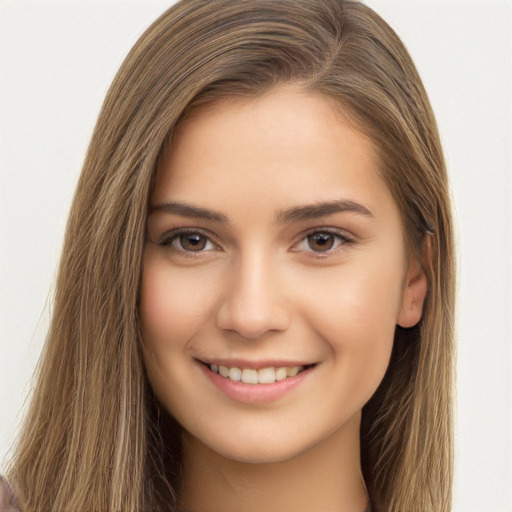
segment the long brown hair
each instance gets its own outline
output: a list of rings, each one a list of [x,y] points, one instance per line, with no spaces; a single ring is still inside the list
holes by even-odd
[[[31,405],[8,472],[24,511],[167,511],[175,506],[179,485],[179,445],[171,417],[161,410],[149,387],[142,362],[137,308],[148,202],[159,157],[179,123],[196,108],[231,95],[255,95],[287,82],[329,96],[363,133],[371,137],[380,158],[380,170],[401,212],[408,255],[423,259],[429,287],[421,323],[408,331],[397,327],[391,363],[382,384],[364,409],[361,430],[363,472],[375,511],[404,512],[448,512],[451,507],[452,465],[452,394],[454,374],[454,259],[448,182],[435,120],[419,76],[404,46],[389,26],[369,8],[357,2],[338,0],[182,0],[157,19],[131,50],[109,90],[93,134],[71,210],[55,292],[53,317],[38,369]]]

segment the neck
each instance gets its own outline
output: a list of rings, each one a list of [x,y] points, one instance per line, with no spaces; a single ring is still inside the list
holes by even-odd
[[[360,414],[317,445],[285,461],[259,464],[244,463],[226,459],[186,433],[183,434],[183,483],[179,510],[190,512],[225,512],[238,511],[251,512],[292,510],[326,510],[340,512],[365,512],[368,508],[368,500],[360,465],[359,429]]]

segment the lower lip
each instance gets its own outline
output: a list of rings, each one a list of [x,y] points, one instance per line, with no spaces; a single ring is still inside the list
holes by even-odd
[[[295,376],[270,384],[247,384],[240,381],[235,381],[217,374],[211,370],[205,364],[200,363],[203,372],[217,388],[232,400],[249,404],[263,404],[273,402],[281,398],[301,384],[308,377],[315,367],[315,366],[306,369]]]

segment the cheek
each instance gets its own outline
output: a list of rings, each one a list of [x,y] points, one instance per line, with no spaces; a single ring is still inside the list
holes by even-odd
[[[201,323],[211,302],[211,298],[206,292],[212,287],[204,286],[198,286],[198,277],[193,275],[193,272],[182,272],[171,269],[169,263],[150,256],[145,261],[141,287],[141,293],[139,309],[142,324],[143,338],[146,347],[150,348],[161,343],[181,344],[191,337],[196,326]],[[199,280],[203,285],[205,280]]]
[[[346,391],[345,396],[357,399],[361,407],[371,397],[381,381],[386,371],[392,350],[401,295],[401,273],[393,268],[373,271],[367,267],[361,268],[352,265],[349,272],[341,271],[336,276],[330,275],[315,281],[315,286],[310,288],[302,305],[302,314],[324,342],[324,348],[329,354],[336,373]]]
[[[378,343],[380,339],[389,339],[389,334],[394,332],[400,308],[402,293],[402,273],[397,265],[370,266],[363,263],[340,268],[335,272],[327,271],[322,275],[317,273],[314,279],[308,279],[308,292],[300,295],[303,299],[302,312],[321,332],[325,338],[333,338],[328,333],[338,333],[336,338],[356,348]]]
[[[162,402],[167,404],[172,394],[168,391],[180,385],[179,377],[181,369],[179,363],[183,359],[180,355],[186,353],[188,341],[192,334],[192,329],[198,316],[197,305],[197,294],[193,292],[194,288],[184,285],[177,277],[178,273],[169,271],[169,265],[164,258],[158,258],[147,249],[145,257],[141,286],[139,306],[139,314],[141,322],[142,347],[144,361],[149,380],[155,392]]]
[[[141,327],[143,359],[151,386],[159,399],[170,410],[174,410],[176,397],[181,395],[181,385],[186,381],[183,364],[189,340],[193,333],[193,328],[199,315],[197,290],[182,280],[179,272],[170,271],[169,261],[152,252],[150,248],[146,250],[140,293],[139,312]]]

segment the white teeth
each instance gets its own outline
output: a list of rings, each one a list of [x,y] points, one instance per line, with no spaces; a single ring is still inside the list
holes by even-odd
[[[269,368],[265,368],[258,370],[258,379],[259,383],[265,384],[269,384],[274,383],[276,379],[275,372],[274,368],[270,367]]]
[[[287,376],[287,373],[286,368],[282,367],[280,368],[278,368],[275,372],[275,380],[278,381],[284,380]]]
[[[305,366],[282,367],[277,368],[271,367],[263,368],[258,370],[249,368],[243,369],[236,367],[231,367],[231,368],[221,365],[211,364],[210,368],[213,372],[218,373],[224,377],[234,381],[240,381],[247,384],[271,384],[277,381],[283,380],[289,377],[293,377],[305,369]]]
[[[299,373],[300,367],[294,366],[295,367],[290,367],[286,368],[287,377],[291,377],[295,376]]]
[[[253,369],[243,369],[241,375],[241,381],[248,384],[258,384],[258,374],[257,370]]]
[[[236,381],[240,381],[242,372],[240,368],[234,367],[233,367],[229,369],[229,378],[232,380]]]

